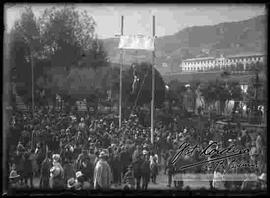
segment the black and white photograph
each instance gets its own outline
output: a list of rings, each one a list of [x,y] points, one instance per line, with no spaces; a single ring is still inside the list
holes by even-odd
[[[92,195],[96,192],[111,194],[118,192],[129,194],[157,192],[193,192],[197,191],[243,193],[248,192],[267,193],[267,56],[267,28],[268,20],[266,4],[162,4],[116,3],[5,3],[3,11],[3,88],[2,191],[2,195],[48,195],[58,192]]]

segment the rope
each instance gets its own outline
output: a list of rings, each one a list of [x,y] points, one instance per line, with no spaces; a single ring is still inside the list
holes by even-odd
[[[132,109],[133,110],[136,108],[138,99],[139,99],[139,96],[141,92],[143,86],[146,78],[148,76],[149,70],[147,70],[147,72],[144,76],[144,77],[143,81],[139,90],[136,98],[135,103]]]

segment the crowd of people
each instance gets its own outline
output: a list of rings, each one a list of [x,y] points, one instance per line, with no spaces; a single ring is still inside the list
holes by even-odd
[[[264,136],[262,131],[254,139],[246,129],[241,126],[237,128],[225,127],[219,128],[209,120],[200,131],[194,126],[184,125],[180,123],[165,125],[160,122],[156,124],[154,135],[154,144],[150,140],[150,127],[145,127],[140,124],[137,116],[133,115],[128,119],[123,121],[121,129],[119,128],[116,120],[91,115],[87,112],[65,112],[42,108],[33,113],[14,111],[9,124],[8,147],[9,180],[12,187],[22,187],[34,188],[34,178],[39,178],[39,189],[99,189],[106,190],[119,187],[126,189],[136,189],[147,190],[150,182],[157,184],[157,176],[163,172],[168,175],[168,187],[171,187],[174,180],[174,187],[179,188],[183,187],[183,181],[174,179],[175,174],[175,167],[170,163],[182,142],[188,142],[193,145],[197,144],[207,146],[210,140],[220,142],[219,147],[226,147],[232,144],[241,145],[250,149],[250,155],[244,156],[246,160],[259,163],[256,169],[249,169],[250,173],[254,173],[260,176],[260,181],[264,181],[266,170],[266,160]],[[213,173],[213,178],[209,180],[212,188],[220,189],[217,183],[217,172],[224,174],[220,168],[213,170],[204,170],[200,165],[184,172],[201,173]],[[196,161],[200,158],[196,153],[188,158],[183,158],[179,163]],[[224,182],[224,187],[231,188],[232,182]],[[250,180],[241,181],[241,185]],[[243,184],[243,189],[250,185]]]

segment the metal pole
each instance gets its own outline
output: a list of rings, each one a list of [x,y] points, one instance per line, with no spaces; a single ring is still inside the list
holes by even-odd
[[[121,63],[120,68],[120,85],[119,100],[119,129],[121,128],[122,118],[122,78],[123,62],[123,49],[121,49],[120,54],[120,61],[121,61],[120,65]],[[121,16],[121,36],[123,36],[123,32],[124,20],[124,16]]]
[[[34,117],[34,106],[35,108],[34,99],[34,60],[33,55],[33,51],[31,48],[31,68],[32,72],[31,70],[32,78],[32,113]]]
[[[154,108],[155,87],[155,66],[154,68],[155,62],[155,48],[154,51],[152,53],[152,92],[151,109],[151,142],[153,145],[154,141],[154,110],[155,106]],[[155,16],[153,16],[153,36],[155,40]]]

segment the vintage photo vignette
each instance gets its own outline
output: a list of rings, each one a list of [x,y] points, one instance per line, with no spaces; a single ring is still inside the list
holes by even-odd
[[[204,189],[203,191],[202,189],[196,190],[192,189],[185,191],[186,190],[178,191],[174,189],[175,190],[158,190],[136,191],[131,191],[115,190],[108,192],[104,191],[104,195],[113,195],[114,193],[117,195],[126,195],[130,194],[134,195],[138,194],[139,195],[151,195],[151,193],[155,195],[163,194],[163,192],[165,196],[166,193],[170,195],[188,195],[209,194],[211,195],[216,193],[217,195],[230,194],[237,194],[238,192],[236,191],[234,192],[227,189],[223,191],[211,191]],[[65,191],[59,191],[59,194],[64,195],[70,195],[75,194],[82,195],[86,195],[93,194],[90,192],[67,191],[63,190]],[[28,193],[27,191],[23,192],[23,191],[20,193],[25,194],[40,194],[40,196],[43,192],[42,191],[34,190],[28,190]],[[6,108],[4,104],[3,108],[4,112],[3,118],[3,126],[5,127],[4,123],[8,123],[9,122],[6,117]],[[103,191],[99,191],[95,190],[92,192],[99,194],[103,193]],[[44,194],[50,195],[50,194],[54,195],[54,193],[49,191],[48,191]],[[255,191],[249,192],[245,192],[244,190],[243,194],[247,194],[250,193],[255,194]],[[4,171],[6,176],[5,178],[8,180],[9,173],[8,173]],[[5,128],[4,127],[3,139],[6,138]],[[5,42],[5,33],[3,33],[3,45]],[[8,168],[8,162],[7,160],[4,167]],[[5,89],[5,77],[7,76],[4,76],[4,91]],[[5,66],[5,57],[3,57],[4,63]],[[8,157],[8,156],[3,153],[4,157]],[[268,60],[268,50],[266,54]],[[6,66],[3,69],[5,74],[5,72]],[[119,32],[119,30],[115,30],[115,32]],[[5,102],[5,94],[4,97],[4,101],[2,102]],[[5,48],[3,51],[5,55]],[[4,141],[3,146],[5,146],[5,142]],[[85,5],[90,5],[91,7],[91,4],[87,4]],[[161,4],[165,6],[167,5],[165,4]],[[267,122],[266,127],[267,128],[268,124]],[[15,193],[19,192],[21,191],[19,190]],[[9,194],[8,190],[6,193]],[[265,14],[268,16],[268,13]],[[260,191],[257,192],[260,194]],[[268,44],[268,40],[267,38],[267,42]],[[5,7],[4,10],[5,12]],[[154,120],[154,115],[153,118]],[[5,196],[5,191],[4,194]]]

